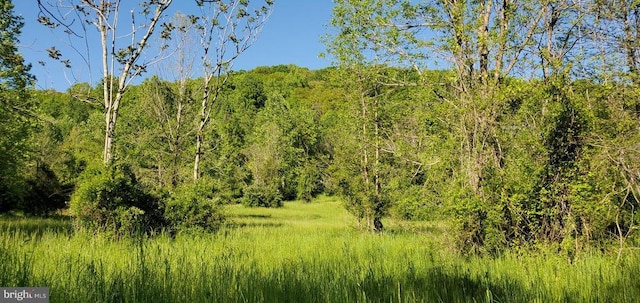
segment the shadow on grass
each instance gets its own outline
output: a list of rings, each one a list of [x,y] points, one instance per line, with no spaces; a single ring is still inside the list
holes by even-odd
[[[267,228],[280,227],[284,225],[283,223],[279,222],[274,222],[272,214],[236,214],[228,216],[226,221],[223,226],[230,229],[247,228]]]
[[[408,272],[399,276],[370,271],[363,275],[342,272],[337,268],[328,271],[313,267],[309,268],[306,264],[293,264],[285,267],[275,273],[253,277],[251,285],[242,285],[240,290],[248,301],[275,302],[532,302],[537,298],[517,282],[504,280],[493,281],[488,277],[473,277],[466,272],[459,272],[451,273],[439,267],[435,267],[427,271],[418,273]]]
[[[231,215],[228,217],[233,218],[258,218],[263,219],[270,218],[273,216],[269,214],[238,214],[236,215]]]
[[[47,218],[31,217],[24,217],[4,215],[0,217],[0,231],[4,232],[13,233],[20,232],[37,236],[39,236],[45,233],[55,233],[63,235],[70,235],[73,231],[72,221],[70,217],[61,215],[55,215]]]
[[[518,283],[506,281],[488,282],[484,277],[474,278],[464,273],[450,273],[438,267],[419,273],[406,273],[399,276],[370,271],[363,275],[356,273],[359,269],[339,267],[334,264],[308,263],[294,263],[266,273],[250,267],[242,271],[235,267],[218,266],[217,271],[196,274],[193,281],[174,280],[171,286],[165,282],[173,278],[163,276],[164,272],[142,265],[132,268],[130,272],[117,274],[115,279],[111,280],[92,263],[87,265],[87,271],[78,271],[78,285],[92,285],[84,289],[57,289],[52,301],[74,301],[97,302],[120,302],[125,301],[150,302],[297,302],[531,302],[540,297],[528,292]],[[542,302],[550,302],[555,300],[546,300]],[[199,285],[190,285],[195,282]]]
[[[237,222],[229,221],[224,223],[224,228],[234,229],[245,228],[268,228],[281,227],[285,225],[283,223],[265,222]]]
[[[417,234],[434,235],[438,235],[443,233],[442,229],[438,227],[430,226],[393,226],[383,230],[383,233],[393,235],[412,235]]]
[[[267,271],[252,263],[239,264],[223,258],[204,267],[184,268],[182,263],[175,264],[160,260],[156,264],[151,257],[142,258],[124,270],[107,274],[100,262],[79,260],[74,266],[74,272],[64,278],[72,279],[72,283],[60,282],[53,289],[51,302],[374,302],[580,302],[636,302],[638,297],[638,289],[629,286],[638,285],[636,271],[629,274],[629,278],[623,281],[613,279],[595,287],[603,292],[586,294],[563,289],[555,294],[549,291],[554,285],[545,285],[547,281],[537,281],[534,287],[525,287],[513,277],[489,273],[473,273],[464,266],[442,266],[438,265],[417,271],[408,260],[406,267],[394,272],[381,269],[375,269],[365,262],[352,263],[348,261],[330,260],[321,262],[312,260],[301,261],[291,260],[287,263]],[[41,280],[34,279],[28,270],[21,281],[12,277],[21,275],[19,271],[9,278],[9,284],[23,283],[27,285],[55,285],[54,281],[47,281],[48,276]],[[19,258],[6,259],[10,269],[18,268],[23,271]],[[4,281],[0,271],[0,282]],[[0,262],[0,270],[4,263]]]

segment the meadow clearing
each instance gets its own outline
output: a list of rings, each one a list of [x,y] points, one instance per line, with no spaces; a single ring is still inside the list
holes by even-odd
[[[408,222],[385,220],[388,229],[380,235],[358,231],[354,220],[336,198],[323,197],[311,203],[287,202],[279,209],[249,208],[239,205],[226,206],[225,210],[229,223],[219,232],[212,234],[184,234],[173,237],[162,235],[149,238],[113,241],[103,237],[72,232],[70,220],[60,219],[26,219],[5,217],[0,219],[0,286],[42,286],[50,288],[51,302],[636,302],[640,296],[640,257],[631,250],[617,262],[614,254],[605,253],[581,254],[570,264],[566,255],[539,252],[533,253],[509,253],[498,258],[461,256],[453,250],[446,222]]]

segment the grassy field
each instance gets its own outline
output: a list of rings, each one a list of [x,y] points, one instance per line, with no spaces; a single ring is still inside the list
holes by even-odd
[[[389,230],[380,235],[359,232],[353,220],[335,199],[325,197],[310,204],[289,201],[280,209],[251,209],[236,205],[225,208],[231,222],[217,234],[164,236],[141,240],[110,241],[100,237],[72,233],[69,220],[60,219],[36,220],[0,218],[0,286],[45,286],[51,289],[51,302],[638,302],[640,295],[640,256],[628,254],[618,263],[613,256],[602,254],[581,256],[570,264],[565,256],[552,254],[508,255],[499,258],[463,257],[452,252],[447,223],[385,222]]]

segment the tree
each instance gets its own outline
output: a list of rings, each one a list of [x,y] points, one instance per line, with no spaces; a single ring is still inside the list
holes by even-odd
[[[29,152],[29,148],[27,139],[30,133],[30,118],[34,116],[28,103],[27,87],[36,79],[29,72],[31,66],[24,63],[24,59],[18,51],[17,43],[23,26],[22,18],[14,14],[12,0],[1,0],[0,5],[0,35],[2,39],[0,43],[0,131],[1,135],[0,140],[0,211],[5,211],[19,198],[21,189],[24,185],[20,180]]]
[[[367,74],[353,79],[356,84],[370,83],[351,90],[363,92],[365,97],[384,96],[385,87],[400,87],[419,86],[433,93],[452,114],[441,117],[449,127],[448,136],[459,143],[451,145],[451,151],[440,150],[441,157],[449,160],[451,165],[450,182],[454,184],[445,196],[450,201],[460,220],[462,243],[499,248],[514,238],[501,217],[505,209],[502,204],[505,196],[510,196],[504,190],[510,174],[518,171],[509,167],[514,164],[504,162],[512,146],[504,139],[512,135],[512,130],[501,127],[501,121],[509,121],[522,102],[522,96],[513,96],[511,92],[523,92],[522,84],[510,77],[529,73],[544,80],[541,87],[534,88],[549,94],[536,95],[543,104],[541,116],[544,127],[557,130],[549,133],[542,144],[550,158],[545,164],[552,171],[565,175],[572,170],[554,171],[555,151],[577,162],[580,155],[574,141],[582,135],[581,113],[571,99],[566,80],[571,71],[571,59],[578,59],[576,47],[581,41],[581,30],[585,15],[580,3],[573,2],[492,0],[472,1],[439,0],[427,1],[400,1],[390,0],[346,1],[337,2],[332,23],[338,33],[329,39],[329,51],[350,75]],[[449,81],[434,81],[426,76],[428,60],[440,60],[444,57],[455,72]],[[394,78],[386,74],[388,70],[377,65],[392,65],[412,68],[421,77],[417,80],[410,77]],[[374,118],[381,113],[379,105],[383,98],[371,98],[372,103],[360,102],[361,113],[369,112]],[[560,190],[545,207],[551,209],[567,196]],[[371,130],[375,134],[373,142],[386,138],[378,135],[379,125],[374,124],[368,129],[363,126],[361,133]],[[568,212],[564,211],[553,223],[561,225]],[[561,108],[556,112],[546,113],[546,105]],[[566,133],[577,132],[572,136],[562,136]],[[554,176],[544,180],[557,180]]]
[[[18,51],[17,43],[24,23],[21,17],[15,15],[13,11],[14,7],[11,0],[4,0],[0,2],[0,12],[3,21],[0,25],[0,29],[3,38],[0,44],[0,89],[4,92],[8,90],[15,90],[23,93],[26,88],[34,82],[35,78],[29,72],[31,65],[25,63],[23,57]],[[13,104],[13,107],[19,109],[20,104]],[[9,99],[3,99],[5,103]]]
[[[189,166],[188,162],[190,152],[188,148],[191,143],[189,134],[193,132],[193,127],[189,129],[187,124],[195,119],[195,106],[188,106],[193,104],[191,96],[179,96],[180,82],[172,83],[154,76],[143,81],[140,85],[132,86],[128,92],[120,112],[122,119],[127,122],[122,124],[118,132],[121,151],[118,158],[127,163],[131,164],[134,171],[141,181],[154,188],[170,190],[184,181]]]
[[[186,147],[185,141],[192,132],[194,128],[188,128],[188,121],[194,111],[193,105],[194,97],[189,81],[194,74],[194,63],[196,59],[196,53],[189,50],[194,41],[191,31],[195,25],[190,21],[188,16],[178,14],[174,17],[177,30],[173,39],[176,52],[172,65],[168,68],[176,82],[173,89],[163,90],[163,86],[158,85],[151,88],[156,116],[161,121],[166,143],[170,154],[170,184],[175,187],[181,179],[179,169],[183,164],[181,160]],[[169,93],[168,97],[163,93]]]
[[[176,26],[170,22],[160,23],[165,11],[171,6],[173,0],[167,0],[144,2],[140,3],[140,11],[131,10],[131,19],[122,18],[122,1],[85,1],[69,0],[55,4],[41,0],[37,0],[41,13],[38,22],[52,28],[62,27],[68,36],[84,40],[85,45],[91,44],[92,37],[87,28],[87,24],[94,26],[100,35],[103,96],[102,104],[105,110],[105,135],[103,157],[104,163],[108,164],[113,156],[113,145],[115,129],[122,99],[133,78],[146,71],[152,60],[143,62],[142,55],[148,47],[149,38],[156,31],[156,27],[161,27],[161,37],[169,40]],[[254,42],[266,19],[273,2],[268,0],[265,5],[254,11],[250,10],[249,1],[196,1],[197,6],[201,8],[202,16],[188,16],[202,44],[203,88],[201,119],[197,137],[198,148],[194,168],[194,178],[197,178],[202,147],[204,130],[210,114],[210,102],[214,101],[225,78],[220,76],[225,74],[230,70],[232,62]],[[69,65],[68,59],[64,60],[62,54],[54,47],[49,49],[50,56]],[[132,29],[129,33],[117,26],[123,21],[131,23]],[[86,54],[81,54],[88,65],[91,65],[89,50],[87,45]],[[184,32],[185,24],[179,24],[177,28]],[[144,21],[140,26],[136,21],[141,17]]]
[[[253,10],[248,0],[228,0],[226,1],[198,1],[198,5],[202,11],[202,17],[192,17],[192,21],[195,25],[202,49],[201,63],[203,68],[202,91],[199,122],[196,131],[196,146],[193,171],[193,177],[196,181],[200,176],[200,168],[203,151],[205,128],[211,118],[211,110],[219,96],[224,85],[227,81],[234,61],[255,42],[269,16],[273,4],[273,0],[266,0],[264,4]]]
[[[364,2],[340,1],[336,5],[331,23],[339,32],[334,36],[326,37],[327,50],[337,61],[341,69],[337,74],[348,92],[347,101],[357,105],[357,111],[352,111],[348,119],[357,123],[352,130],[358,133],[355,153],[344,154],[346,165],[352,166],[359,157],[358,176],[342,176],[340,183],[342,193],[349,202],[348,209],[357,216],[359,220],[365,219],[367,229],[378,232],[382,230],[383,226],[381,219],[388,205],[382,191],[381,168],[381,104],[386,93],[385,83],[394,83],[384,73],[386,62],[409,60],[415,64],[414,58],[403,51],[410,48],[416,41],[409,36],[400,35],[403,29],[390,26],[381,28],[384,34],[379,35],[369,22],[371,16],[389,25],[399,14],[387,9],[385,4],[393,4],[395,1],[368,1]],[[408,37],[407,45],[397,48],[388,39],[400,40]],[[389,32],[393,37],[386,36]],[[349,174],[349,170],[342,173]]]
[[[155,31],[164,13],[171,4],[173,0],[161,0],[140,3],[140,11],[131,10],[131,32],[126,33],[127,29],[119,29],[119,22],[123,21],[121,4],[121,0],[109,1],[105,0],[95,1],[83,1],[69,0],[54,4],[41,0],[36,1],[41,12],[38,22],[51,28],[62,27],[69,37],[83,40],[86,47],[86,53],[82,54],[83,58],[90,69],[92,62],[89,62],[90,52],[88,45],[92,44],[95,37],[90,34],[87,25],[91,25],[98,31],[101,50],[102,80],[102,88],[103,94],[101,102],[104,107],[105,119],[105,132],[103,156],[103,161],[106,166],[112,161],[114,136],[120,107],[123,97],[133,78],[145,72],[150,62],[142,62],[141,57],[148,46],[149,39]],[[51,58],[70,64],[68,61],[62,60],[62,54],[54,46],[48,50]],[[168,35],[168,25],[164,22],[162,35]],[[140,26],[136,21],[136,17],[142,17],[144,21]]]
[[[144,173],[157,188],[174,188],[185,180],[190,152],[189,148],[193,143],[197,105],[195,101],[198,81],[194,79],[197,67],[195,63],[198,59],[197,49],[190,46],[197,43],[194,31],[194,16],[188,16],[177,12],[167,27],[172,28],[170,38],[157,36],[156,41],[163,44],[172,55],[157,63],[157,74],[145,80],[138,89],[132,88],[131,101],[122,114],[129,122],[124,133],[128,142],[136,142],[127,153],[130,160],[140,162],[140,172]]]
[[[282,81],[274,81],[272,89],[264,107],[256,116],[253,131],[248,140],[248,145],[244,152],[247,159],[247,165],[251,174],[251,183],[245,190],[255,196],[259,195],[272,198],[289,200],[300,198],[309,201],[316,192],[319,173],[316,163],[322,150],[319,145],[320,137],[317,121],[312,112],[298,104],[294,98],[286,98],[290,93],[291,88],[287,88]],[[264,206],[277,205],[268,199],[262,198]],[[285,79],[294,74],[295,69],[286,74]],[[259,204],[249,200],[248,204]]]
[[[620,67],[625,65],[627,75],[634,84],[640,84],[640,77],[637,75],[640,70],[640,7],[637,1],[627,0],[598,0],[592,2],[590,16],[594,29],[590,31],[589,36],[594,43],[594,48],[598,49],[600,58],[607,70],[620,72]]]
[[[582,136],[582,152],[576,164],[577,176],[570,184],[570,199],[572,203],[572,211],[578,222],[574,231],[576,242],[582,245],[607,243],[611,240],[616,240],[618,247],[618,260],[629,245],[630,239],[634,239],[639,222],[637,214],[640,204],[640,168],[639,137],[638,92],[637,85],[629,83],[627,79],[622,78],[620,82],[604,85],[588,81],[581,81],[575,84],[573,89],[581,98],[583,116],[588,117],[587,131]]]

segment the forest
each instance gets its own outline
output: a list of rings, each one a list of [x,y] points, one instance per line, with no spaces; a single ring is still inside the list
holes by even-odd
[[[628,301],[640,292],[640,286],[633,276],[640,270],[637,208],[640,201],[640,5],[635,1],[524,1],[504,0],[456,1],[443,0],[411,1],[392,0],[336,1],[328,35],[322,37],[332,67],[316,70],[289,64],[234,71],[230,65],[256,38],[275,2],[241,1],[194,1],[194,5],[211,8],[209,16],[175,15],[170,21],[160,19],[170,0],[144,2],[148,19],[159,27],[138,34],[139,41],[123,47],[103,38],[104,77],[96,84],[78,82],[64,92],[37,89],[17,46],[23,20],[14,14],[11,0],[1,0],[0,7],[2,42],[0,49],[0,248],[2,263],[25,265],[24,273],[0,266],[0,286],[33,283],[57,284],[71,300],[124,301],[154,301],[154,290],[170,295],[168,301],[221,298],[225,301],[332,301],[547,302]],[[75,250],[91,244],[101,255],[77,259],[78,272],[68,269],[78,285],[64,284],[47,271],[28,267],[27,252],[46,253],[32,241],[24,251],[21,237],[41,238],[42,243],[70,240]],[[190,288],[180,282],[180,266],[199,268],[198,257],[175,248],[181,245],[194,246],[215,258],[187,282],[206,281],[207,268],[219,275],[232,275],[239,285],[215,284],[213,294],[205,286]],[[120,1],[77,1],[78,17],[91,20],[103,37],[116,37],[115,28],[108,25]],[[149,75],[141,58],[147,39],[155,39],[174,52],[160,62],[172,75]],[[548,282],[547,272],[564,272],[560,280],[589,276],[577,284],[534,283],[516,271],[522,263],[540,267],[537,278]],[[287,242],[269,245],[270,232],[293,241],[301,255],[280,251]],[[42,25],[76,30],[55,17],[55,10],[43,10]],[[126,268],[114,256],[131,249],[134,276],[125,278]],[[114,291],[97,294],[78,291],[83,279]],[[335,274],[344,289],[320,281]],[[55,48],[49,50],[52,60],[69,65]],[[147,270],[167,279],[143,282]],[[181,298],[166,283],[180,285],[185,292]],[[253,287],[243,273],[266,284]],[[207,239],[212,247],[198,246],[197,239]],[[412,264],[384,263],[408,258]],[[275,287],[281,283],[292,285],[289,291]],[[602,268],[613,277],[603,282]]]

